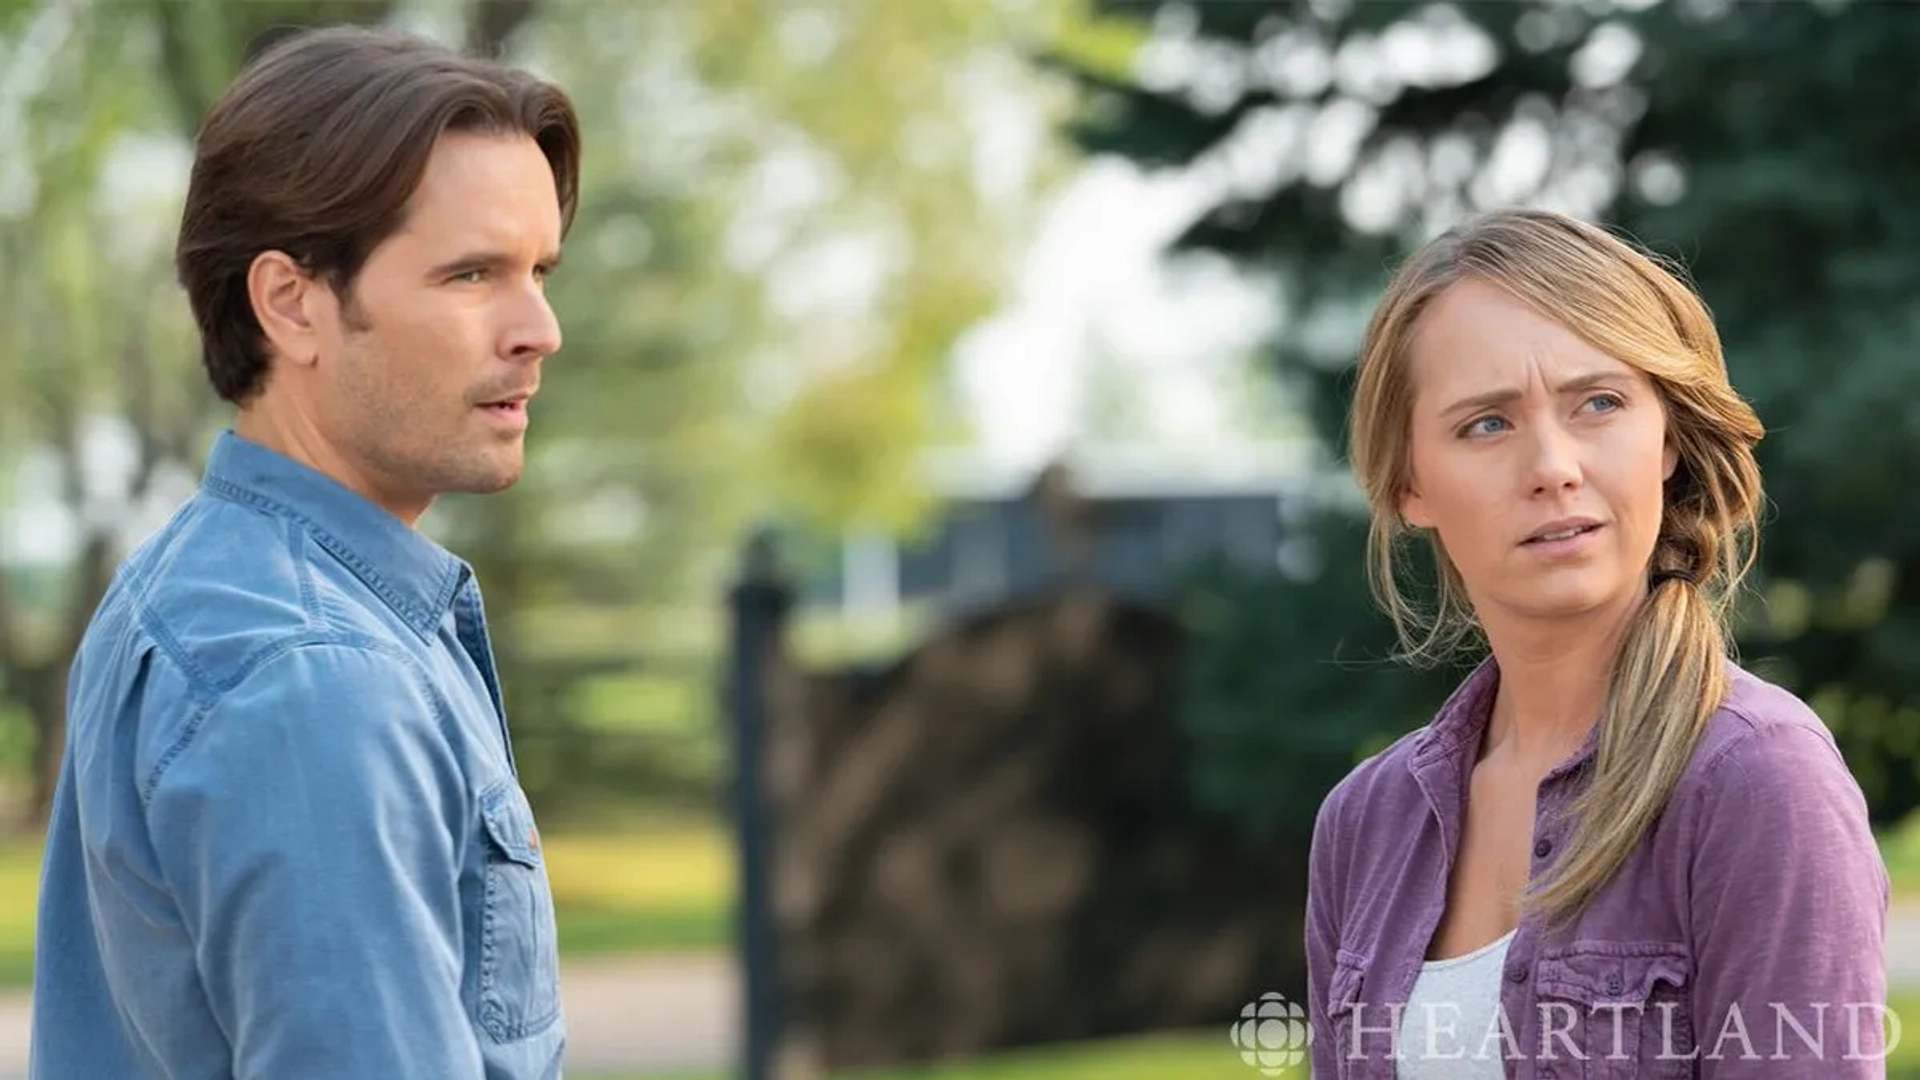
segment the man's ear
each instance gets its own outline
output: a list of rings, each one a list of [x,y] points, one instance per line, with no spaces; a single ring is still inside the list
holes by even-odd
[[[297,262],[283,252],[271,250],[259,254],[250,265],[247,277],[247,288],[252,307],[273,353],[286,362],[303,365],[315,362],[319,353],[317,307],[328,287],[307,273]]]

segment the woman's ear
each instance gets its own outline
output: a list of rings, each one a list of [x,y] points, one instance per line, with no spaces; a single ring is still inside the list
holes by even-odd
[[[1403,523],[1410,528],[1431,529],[1431,519],[1427,512],[1424,502],[1418,491],[1412,488],[1408,488],[1402,491],[1399,501],[1399,513]]]

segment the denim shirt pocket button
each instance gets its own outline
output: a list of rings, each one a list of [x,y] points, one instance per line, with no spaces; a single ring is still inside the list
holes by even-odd
[[[483,905],[480,921],[480,1024],[494,1042],[511,1042],[541,1033],[557,1020],[560,1009],[556,931],[550,887],[533,812],[518,784],[508,778],[486,790],[479,799],[486,857]]]

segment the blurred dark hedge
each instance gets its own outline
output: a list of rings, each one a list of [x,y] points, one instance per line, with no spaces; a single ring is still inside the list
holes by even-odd
[[[1159,169],[1224,168],[1242,175],[1174,247],[1223,255],[1268,277],[1286,318],[1270,352],[1274,377],[1295,393],[1331,455],[1339,459],[1357,330],[1399,257],[1446,220],[1498,202],[1554,204],[1607,222],[1684,267],[1716,314],[1733,380],[1771,430],[1759,453],[1771,501],[1759,566],[1738,627],[1743,661],[1810,700],[1835,733],[1881,825],[1920,805],[1920,505],[1909,482],[1920,455],[1920,302],[1920,141],[1911,136],[1920,103],[1920,6],[1893,3],[1668,1],[1637,9],[1534,1],[1491,4],[1258,0],[1193,4],[1101,0],[1107,18],[1150,21],[1192,68],[1161,62],[1152,80],[1122,81],[1058,54],[1051,61],[1078,74],[1086,105],[1070,130],[1083,148]],[[1423,719],[1441,689],[1434,679],[1383,668],[1384,627],[1371,612],[1356,549],[1328,542],[1323,576],[1309,583],[1215,581],[1193,601],[1205,629],[1189,687],[1194,730],[1208,745],[1195,780],[1204,797],[1258,828],[1296,828],[1344,759]],[[1493,47],[1486,68],[1407,65],[1407,32],[1478,35]],[[1502,190],[1489,163],[1520,129],[1546,140],[1546,165],[1517,189]],[[1310,166],[1309,148],[1323,155],[1335,112],[1361,117],[1357,152],[1336,176]],[[1352,535],[1358,525],[1330,507],[1322,536]],[[1289,126],[1299,137],[1263,143],[1249,133]]]

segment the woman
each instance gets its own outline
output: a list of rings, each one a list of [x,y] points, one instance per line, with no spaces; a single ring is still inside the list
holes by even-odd
[[[1373,509],[1373,584],[1414,656],[1435,659],[1473,639],[1490,652],[1429,723],[1361,764],[1325,799],[1314,828],[1306,931],[1315,1077],[1426,1078],[1883,1077],[1884,921],[1890,890],[1860,792],[1823,723],[1797,698],[1732,663],[1725,620],[1729,599],[1752,563],[1761,488],[1753,453],[1763,428],[1729,384],[1716,332],[1700,299],[1652,259],[1599,228],[1546,212],[1506,211],[1479,218],[1438,238],[1403,266],[1366,330],[1352,418],[1351,459]],[[1437,603],[1420,613],[1401,595],[1395,561],[1408,534],[1425,537],[1438,565]]]

